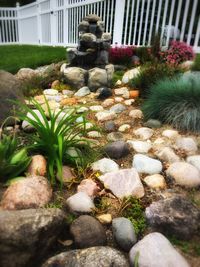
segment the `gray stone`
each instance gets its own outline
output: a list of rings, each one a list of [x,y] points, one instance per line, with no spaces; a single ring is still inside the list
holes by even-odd
[[[93,171],[100,171],[101,173],[105,173],[119,170],[119,166],[116,162],[112,160],[107,158],[102,158],[104,159],[101,159],[93,163],[91,167]]]
[[[124,140],[124,135],[122,133],[118,132],[112,132],[107,135],[107,140],[111,142],[120,141]]]
[[[137,240],[133,225],[132,225],[131,221],[126,218],[122,217],[117,218],[113,219],[112,224],[112,229],[114,237],[118,245],[124,250],[128,252],[137,241]]]
[[[126,106],[123,105],[123,104],[117,103],[119,104],[116,104],[110,108],[110,111],[112,111],[116,113],[117,114],[121,113],[126,110]]]
[[[105,153],[111,158],[115,159],[119,159],[124,157],[128,155],[130,152],[128,145],[128,144],[123,141],[117,141],[106,145],[104,149]]]
[[[19,81],[11,74],[2,70],[0,70],[0,100],[1,98],[0,105],[0,111],[1,109],[0,116],[0,124],[2,124],[8,117],[16,115],[16,110],[19,108],[15,106],[17,105],[15,104],[10,102],[9,100],[19,101],[24,102],[24,99],[22,91],[20,85]],[[12,125],[16,124],[14,119],[9,119],[11,120],[7,120],[7,124]]]
[[[95,207],[93,202],[91,198],[84,192],[80,192],[73,195],[67,199],[66,203],[69,209],[74,212],[80,212],[84,213],[85,212],[87,213],[92,212],[92,211]]]
[[[29,176],[31,177],[24,178],[10,185],[5,192],[2,198],[1,204],[1,208],[5,210],[18,210],[43,207],[47,204],[48,204],[51,199],[52,195],[52,190],[50,185],[48,181],[45,177],[39,176]]]
[[[176,155],[173,149],[169,147],[165,147],[163,148],[159,149],[161,150],[156,151],[155,155],[161,160],[165,162],[170,164],[175,162],[179,162],[181,160],[178,155]]]
[[[129,114],[130,117],[135,120],[136,119],[142,119],[143,118],[143,114],[141,110],[137,109],[133,109],[135,110],[131,110]]]
[[[148,153],[148,152],[152,147],[151,143],[147,142],[141,141],[128,140],[127,143],[138,153]]]
[[[100,105],[93,105],[95,106],[90,106],[89,109],[94,112],[96,112],[103,111],[103,107]]]
[[[152,119],[150,119],[144,123],[145,128],[146,127],[153,128],[160,128],[162,125],[160,121]]]
[[[105,66],[105,67],[107,74],[108,82],[108,86],[112,86],[112,82],[114,71],[114,66],[113,64],[109,64]],[[102,38],[106,37],[105,38],[109,37],[108,36],[108,33],[104,34],[103,34]],[[109,51],[108,53],[108,58],[109,56]],[[110,49],[110,46],[109,47]]]
[[[85,86],[85,80],[87,73],[87,71],[81,68],[75,67],[67,67],[69,68],[65,68],[63,72],[69,84],[77,89],[79,89]]]
[[[193,138],[189,137],[179,137],[181,138],[177,138],[176,143],[176,147],[179,149],[183,150],[188,156],[190,155],[194,155],[197,151],[198,150],[197,143],[195,142]]]
[[[140,154],[136,154],[133,158],[133,167],[135,167],[139,173],[154,174],[160,173],[162,170],[162,165],[160,161],[149,157],[145,155]]]
[[[141,267],[188,267],[190,266],[187,262],[179,252],[177,252],[168,240],[168,239],[163,236],[162,234],[155,232],[147,235],[135,245],[133,247],[129,252],[130,266],[133,267],[135,266],[135,259],[138,258],[138,266]]]
[[[30,68],[22,68],[17,72],[16,76],[18,79],[24,81],[22,80],[27,80],[32,78],[38,74],[38,72],[37,71]]]
[[[115,119],[117,115],[116,114],[116,113],[111,111],[105,110],[106,111],[101,111],[97,113],[96,114],[95,116],[99,122],[102,122]]]
[[[187,157],[187,159],[186,159],[188,163],[192,164],[194,166],[200,171],[200,155],[196,155],[192,156]]]
[[[118,171],[107,173],[99,177],[99,180],[104,183],[105,188],[110,189],[115,196],[119,198],[123,198],[125,197],[132,196],[138,198],[140,198],[144,196],[144,189],[140,179],[137,171],[133,168],[129,169],[123,169]]]
[[[101,69],[96,67],[90,70],[89,71],[88,86],[91,91],[95,91],[99,88],[102,87],[106,87],[108,84],[108,80],[107,73],[105,69]]]
[[[107,241],[106,238],[106,234],[104,229],[100,222],[98,220],[91,216],[85,215],[80,216],[80,217],[73,221],[70,227],[70,232],[72,235],[74,239],[76,247],[81,248],[86,248],[96,246],[101,246],[106,245]]]
[[[80,37],[80,41],[89,42],[96,42],[97,39],[95,35],[91,33],[83,33]]]
[[[140,128],[134,131],[134,134],[139,137],[143,140],[147,140],[147,139],[151,138],[154,132],[152,129],[145,127],[141,127],[143,128]]]
[[[81,88],[74,94],[74,96],[79,97],[83,97],[91,93],[90,92],[90,91],[88,87],[86,86],[85,86]]]
[[[114,121],[106,121],[104,125],[105,130],[108,132],[112,132],[116,130],[116,123],[115,125]]]
[[[200,225],[199,221],[200,219],[200,210],[196,207],[191,202],[184,198],[180,196],[176,196],[174,197],[154,202],[148,207],[147,207],[145,212],[147,220],[149,224],[154,230],[162,233],[168,235],[174,236],[180,239],[191,239],[193,235],[198,235],[198,229]]]
[[[66,252],[64,252],[53,257],[48,260],[47,261],[42,267],[50,267],[54,266],[61,267],[101,267],[99,266],[106,267],[129,267],[129,264],[125,257],[122,253],[115,249],[110,247],[96,247],[79,250],[74,250]]]
[[[124,97],[125,98],[129,98],[129,89],[126,87],[122,87],[120,88],[114,89],[115,95]]]
[[[177,184],[190,188],[197,187],[200,185],[200,172],[197,168],[190,164],[185,162],[175,162],[170,165],[166,172],[167,175],[174,179]]]
[[[86,21],[90,23],[90,22],[95,23],[102,20],[101,19],[101,18],[95,14],[90,14],[83,18],[83,21]]]
[[[52,208],[50,209],[32,209],[16,211],[0,211],[0,256],[0,266],[3,267],[35,267],[40,260],[45,256],[47,252],[51,247],[57,239],[60,233],[65,225],[65,215],[61,210]]]

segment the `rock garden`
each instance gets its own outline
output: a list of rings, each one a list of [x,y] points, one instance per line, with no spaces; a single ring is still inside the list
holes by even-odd
[[[21,69],[14,75],[0,70],[1,122],[0,139],[0,267],[101,267],[129,267],[196,267],[200,266],[200,129],[200,82],[198,58],[187,44],[174,40],[164,52],[160,47],[158,36],[155,36],[151,47],[111,46],[111,35],[104,32],[104,25],[100,18],[95,15],[89,15],[79,25],[79,44],[77,49],[67,48],[68,61],[34,69]]]

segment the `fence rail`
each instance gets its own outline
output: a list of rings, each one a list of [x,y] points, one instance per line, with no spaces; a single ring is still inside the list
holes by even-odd
[[[36,0],[35,2],[21,7],[18,5],[14,8],[0,8],[0,44],[10,44],[14,43],[23,44],[39,44],[46,45],[75,46],[78,42],[78,34],[77,27],[79,23],[86,15],[94,13],[100,16],[105,23],[105,31],[111,32],[113,37],[112,42],[124,45],[149,46],[155,33],[159,32],[161,36],[161,44],[166,47],[171,39],[178,39],[186,42],[193,47],[196,52],[200,52],[200,0]]]

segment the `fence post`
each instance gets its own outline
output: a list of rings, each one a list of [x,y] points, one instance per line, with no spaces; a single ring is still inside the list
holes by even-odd
[[[51,43],[54,47],[56,45],[57,41],[57,36],[56,21],[56,15],[55,11],[56,5],[56,1],[54,0],[50,0],[50,4],[51,20]]]
[[[69,27],[68,22],[68,14],[69,14],[68,12],[69,8],[68,1],[65,1],[63,8],[64,8],[63,11],[64,9],[63,13],[64,11],[64,25],[63,29],[64,33],[63,32],[64,36],[64,45],[67,45],[68,43],[68,29],[69,31],[68,25]]]
[[[22,42],[22,36],[21,27],[20,12],[19,13],[20,9],[20,5],[18,1],[16,4],[17,17],[18,33],[17,32],[17,28],[16,30],[16,34],[18,37],[18,43],[21,44]]]
[[[113,43],[115,44],[116,43],[120,45],[121,45],[122,41],[123,25],[124,20],[125,6],[125,0],[116,0],[115,12],[114,21],[113,39]]]
[[[40,7],[40,0],[36,0],[37,8],[37,27],[38,39],[38,43],[41,44],[42,42],[42,38],[41,25],[42,27],[41,22]]]

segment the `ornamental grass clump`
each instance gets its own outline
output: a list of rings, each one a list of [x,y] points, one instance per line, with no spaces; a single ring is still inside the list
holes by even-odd
[[[51,110],[47,100],[45,98],[48,114],[48,119],[46,116],[45,112],[37,101],[33,100],[31,102],[39,112],[39,115],[27,106],[25,105],[21,105],[21,111],[19,115],[20,119],[27,121],[30,125],[34,127],[36,131],[36,134],[32,136],[33,144],[30,149],[39,151],[43,155],[46,157],[48,165],[48,177],[53,185],[56,182],[55,175],[58,174],[59,178],[58,180],[62,182],[63,179],[62,174],[62,166],[63,162],[67,159],[76,164],[78,160],[81,155],[81,146],[89,146],[89,143],[83,138],[78,137],[80,134],[84,136],[88,130],[86,130],[86,120],[82,115],[83,121],[77,123],[77,119],[81,115],[76,114],[76,110],[72,109],[65,113],[63,110],[56,112]]]
[[[155,119],[159,120],[164,123],[170,124],[176,128],[182,130],[190,131],[198,133],[200,132],[200,78],[196,75],[189,74],[187,75],[179,76],[179,78],[172,80],[167,79],[159,82],[152,86],[149,97],[144,103],[142,109],[144,116],[146,120],[151,119]]]

